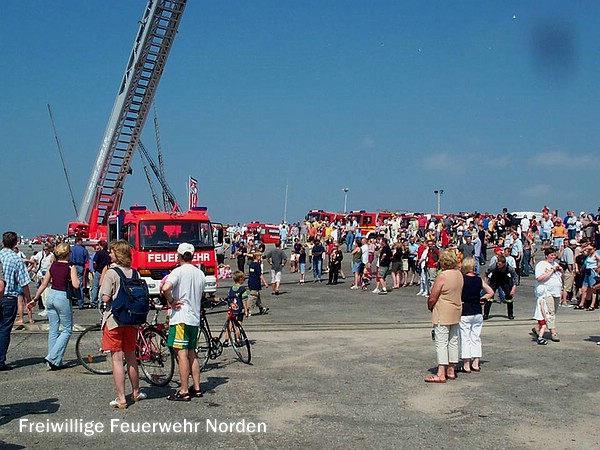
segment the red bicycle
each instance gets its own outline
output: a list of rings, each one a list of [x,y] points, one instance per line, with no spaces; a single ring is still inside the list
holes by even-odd
[[[155,311],[153,319],[138,328],[136,347],[136,357],[144,375],[151,384],[158,386],[165,386],[170,382],[173,376],[175,367],[175,355],[173,349],[167,346],[166,324],[158,322],[158,316],[160,311],[169,307],[151,304]],[[101,323],[85,329],[77,339],[75,348],[77,357],[82,366],[94,374],[112,374],[112,362],[111,353],[102,349],[102,334]]]

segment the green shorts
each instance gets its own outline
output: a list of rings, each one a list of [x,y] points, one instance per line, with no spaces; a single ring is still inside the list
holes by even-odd
[[[196,348],[199,327],[188,325],[184,323],[169,326],[169,331],[167,345],[170,347],[177,349],[192,349]]]

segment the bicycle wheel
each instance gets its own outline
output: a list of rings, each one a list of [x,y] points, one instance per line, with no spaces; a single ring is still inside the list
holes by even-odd
[[[231,330],[228,330],[229,337],[229,341],[231,344],[231,346],[239,359],[244,363],[249,364],[251,360],[251,356],[250,343],[242,326],[241,323],[236,320],[230,320]]]
[[[204,327],[200,327],[198,333],[196,348],[196,355],[199,361],[201,370],[204,370],[209,360],[210,356],[210,351],[211,345],[208,333]]]
[[[95,325],[84,330],[77,339],[75,348],[77,357],[82,366],[91,372],[97,374],[112,374],[112,362],[111,353],[102,349],[102,330],[100,325]]]
[[[138,339],[138,347],[136,350],[136,356],[145,376],[150,383],[156,386],[165,386],[170,382],[174,374],[175,362],[175,355],[173,349],[167,346],[167,336],[161,331],[153,327],[149,327],[144,330],[142,334],[142,339]]]

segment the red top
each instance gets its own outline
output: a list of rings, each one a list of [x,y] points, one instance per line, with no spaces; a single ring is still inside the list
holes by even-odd
[[[62,291],[67,292],[67,282],[70,276],[70,266],[68,262],[63,262],[55,261],[50,268],[50,271],[52,283],[52,290]]]

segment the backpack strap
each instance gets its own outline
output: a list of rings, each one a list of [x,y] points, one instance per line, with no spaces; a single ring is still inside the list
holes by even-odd
[[[127,278],[124,273],[119,267],[116,266],[111,268],[112,269],[118,274],[122,281],[126,280]],[[132,268],[132,279],[137,279],[139,278],[139,274],[136,270]]]
[[[121,286],[130,298],[133,298],[133,293],[131,289],[126,284],[127,278],[122,270],[118,267],[112,267],[112,268],[118,275],[121,281],[120,288]],[[138,279],[139,275],[135,269],[132,269],[132,279]]]

